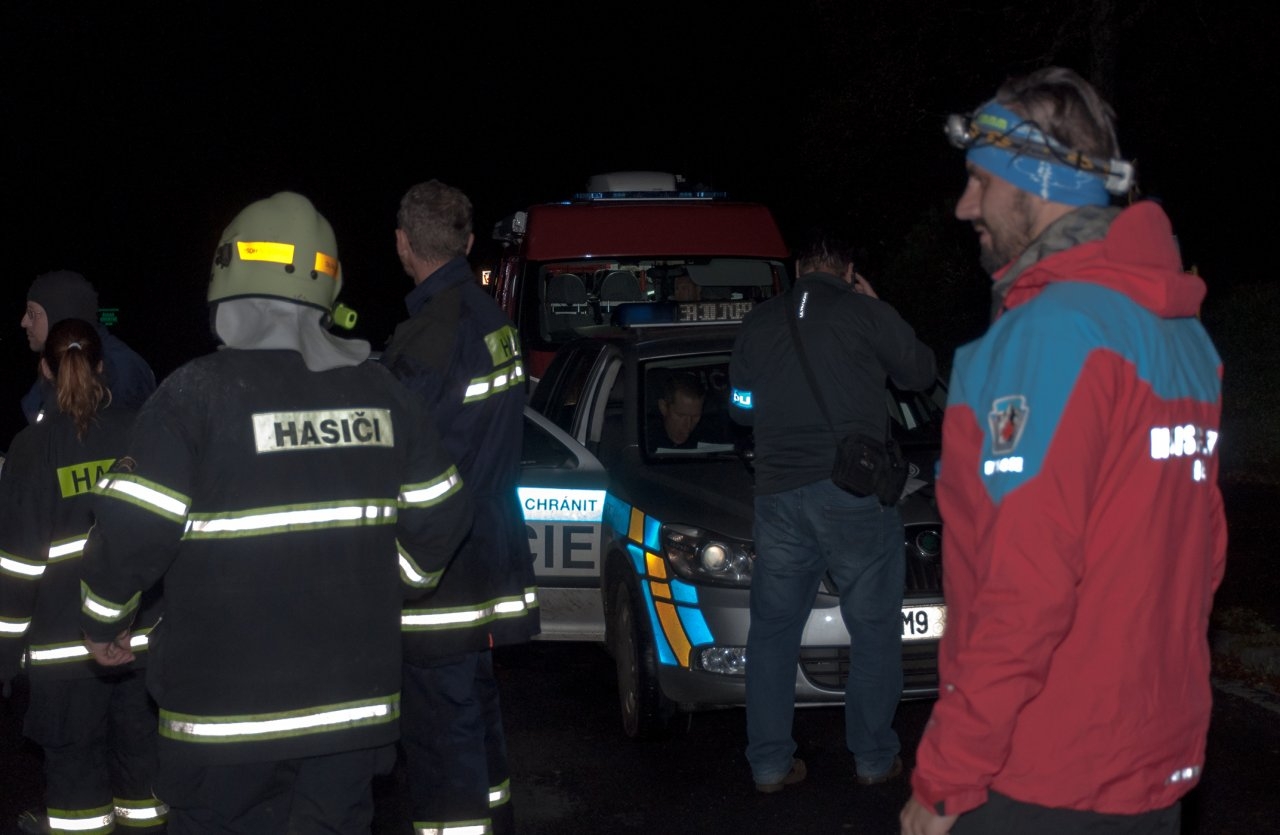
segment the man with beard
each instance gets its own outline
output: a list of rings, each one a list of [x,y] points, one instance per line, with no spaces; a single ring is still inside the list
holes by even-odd
[[[936,491],[944,523],[948,625],[939,650],[940,694],[918,750],[911,799],[900,814],[903,835],[1003,832],[1070,833],[1178,833],[1181,798],[1201,777],[1211,705],[1207,620],[1225,562],[1226,534],[1216,454],[1221,409],[1221,361],[1195,314],[1207,290],[1202,280],[1184,271],[1169,221],[1157,204],[1141,200],[1122,209],[1107,204],[1132,188],[1132,166],[1120,158],[1110,106],[1075,71],[1051,67],[1006,82],[974,115],[950,117],[946,132],[967,154],[968,181],[955,213],[978,231],[983,266],[993,275],[993,323],[985,336],[956,352]]]

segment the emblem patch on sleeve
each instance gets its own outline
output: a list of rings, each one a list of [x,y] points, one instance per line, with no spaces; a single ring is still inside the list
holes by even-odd
[[[1025,395],[1011,395],[998,398],[993,402],[991,411],[988,416],[992,441],[992,454],[998,456],[1011,454],[1015,449],[1023,433],[1029,413]]]

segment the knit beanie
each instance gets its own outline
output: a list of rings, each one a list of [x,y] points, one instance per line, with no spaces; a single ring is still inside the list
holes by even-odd
[[[77,318],[96,325],[98,318],[98,296],[96,290],[81,274],[64,269],[40,274],[33,282],[27,294],[27,299],[40,305],[44,310],[50,327],[65,319]]]

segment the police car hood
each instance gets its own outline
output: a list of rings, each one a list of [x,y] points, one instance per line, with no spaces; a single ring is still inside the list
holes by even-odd
[[[664,523],[682,524],[710,530],[722,535],[746,541],[753,541],[753,478],[746,464],[737,458],[711,460],[662,462],[647,465],[631,463],[616,470],[611,490],[617,497]],[[903,499],[898,505],[904,524],[923,523],[938,524],[939,520],[929,473],[920,473],[908,479]]]
[[[745,463],[733,456],[711,460],[684,460],[649,463],[629,462],[616,470],[611,489],[618,497],[664,523],[679,523],[712,530],[719,534],[744,540],[752,539],[753,479]]]

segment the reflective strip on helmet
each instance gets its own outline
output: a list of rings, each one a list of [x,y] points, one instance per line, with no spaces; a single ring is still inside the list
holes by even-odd
[[[404,506],[423,507],[429,507],[438,503],[461,488],[462,481],[455,466],[451,466],[441,476],[432,481],[402,486],[399,497],[400,504]]]
[[[87,810],[67,810],[50,808],[46,810],[48,826],[52,832],[105,833],[111,831],[114,824],[114,807],[110,805]]]
[[[269,534],[337,527],[348,527],[365,524],[383,524],[394,523],[398,513],[397,507],[390,503],[375,501],[365,505],[326,504],[316,505],[306,508],[261,508],[239,511],[233,514],[194,514],[188,519],[184,539],[217,538]]]
[[[504,597],[473,607],[456,607],[444,609],[406,609],[402,612],[401,623],[402,631],[426,631],[478,625],[505,618],[517,616],[538,605],[536,588],[531,587],[518,597]]]
[[[238,255],[242,261],[259,261],[284,264],[294,264],[295,247],[293,244],[277,242],[262,242],[236,241]]]
[[[138,607],[140,600],[140,592],[134,594],[130,600],[123,604],[116,603],[105,599],[93,593],[85,582],[81,580],[82,613],[86,614],[96,620],[108,623],[114,622],[122,619]]]
[[[415,835],[490,835],[492,831],[489,818],[484,820],[449,822],[414,822],[413,826]]]
[[[20,636],[26,633],[30,626],[31,622],[31,618],[22,619],[12,618],[6,618],[0,615],[0,636]]]
[[[60,559],[64,559],[81,555],[84,547],[87,541],[87,535],[83,535],[74,539],[52,544],[49,550],[49,561],[52,562]]]
[[[121,473],[113,473],[99,481],[95,488],[95,492],[126,501],[180,523],[184,521],[189,508],[189,498],[131,474]]]
[[[92,655],[83,642],[73,642],[60,644],[38,645],[32,645],[28,653],[28,657],[32,666],[39,666],[87,659]],[[149,629],[138,631],[130,636],[130,648],[136,651],[146,650],[149,646]]]
[[[317,252],[315,258],[314,271],[335,277],[338,275],[339,263],[337,259],[331,256],[321,252]]]
[[[44,573],[46,566],[44,562],[35,562],[0,550],[0,573],[9,574],[24,579],[37,579]]]
[[[117,824],[124,827],[145,828],[154,827],[165,822],[169,808],[167,804],[155,798],[140,800],[130,800],[114,798],[115,810]]]
[[[399,693],[374,699],[270,714],[239,716],[202,717],[175,713],[161,708],[160,713],[160,733],[167,738],[183,741],[205,743],[240,742],[287,738],[322,732],[342,731],[365,726],[384,724],[398,720],[399,714]]]
[[[417,564],[397,540],[397,544],[402,581],[413,588],[429,589],[436,587],[443,573],[443,569],[435,572],[425,572]]]
[[[296,248],[293,244],[277,242],[258,242],[238,241],[236,245],[241,261],[255,261],[293,265]],[[316,252],[313,267],[313,271],[337,277],[340,262],[334,257],[322,252]]]

